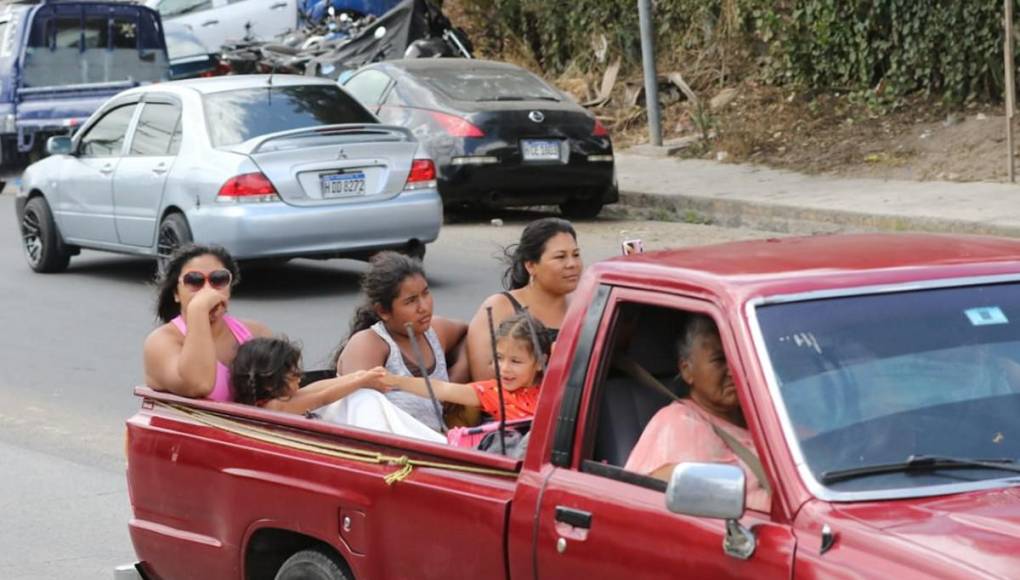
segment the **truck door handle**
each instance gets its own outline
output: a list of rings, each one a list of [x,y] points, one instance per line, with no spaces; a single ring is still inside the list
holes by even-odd
[[[567,524],[576,528],[590,529],[592,520],[592,516],[591,512],[576,509],[562,506],[555,507],[555,520]]]
[[[113,172],[114,169],[112,164],[106,164],[99,169],[99,172],[105,175],[108,175]]]
[[[166,168],[165,164],[161,163],[154,167],[153,166],[152,172],[157,175],[161,175],[167,172],[167,168]]]
[[[209,20],[202,23],[201,26],[205,27],[212,26],[220,23],[218,22],[220,21],[213,19],[215,20]]]
[[[280,3],[275,3],[270,6],[271,9],[280,9],[288,7],[286,2],[278,2]]]

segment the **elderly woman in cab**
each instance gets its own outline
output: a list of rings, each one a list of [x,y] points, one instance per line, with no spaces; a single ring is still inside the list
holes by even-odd
[[[726,463],[740,465],[746,476],[746,504],[748,508],[767,512],[770,507],[770,492],[743,415],[717,327],[710,317],[698,314],[689,319],[677,347],[680,376],[690,389],[690,396],[665,407],[653,416],[630,455],[625,469],[668,481],[675,466],[682,462]]]

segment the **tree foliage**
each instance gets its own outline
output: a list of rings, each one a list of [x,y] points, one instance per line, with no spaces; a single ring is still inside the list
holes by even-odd
[[[970,98],[995,99],[1002,93],[1002,3],[995,0],[657,0],[654,5],[659,56],[681,65],[697,54],[719,52],[723,46],[740,46],[742,54],[755,63],[760,74],[772,82],[817,91],[844,91],[892,101],[916,91],[939,96],[952,103]],[[637,0],[572,0],[564,3],[545,0],[463,0],[469,12],[485,16],[485,34],[491,38],[512,39],[549,72],[557,73],[571,64],[590,67],[603,44],[611,58],[618,55],[635,66],[640,60]]]

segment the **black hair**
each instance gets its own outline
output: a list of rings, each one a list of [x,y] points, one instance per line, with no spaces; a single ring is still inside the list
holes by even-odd
[[[526,262],[538,262],[546,247],[547,242],[553,237],[561,233],[568,233],[576,242],[577,236],[571,222],[560,218],[548,217],[532,221],[524,229],[518,243],[510,245],[504,249],[504,260],[507,266],[503,276],[503,285],[506,290],[513,290],[527,286],[530,280],[530,276],[525,266]]]
[[[388,311],[392,310],[393,303],[399,294],[402,283],[407,279],[414,276],[426,277],[421,260],[393,251],[384,251],[375,255],[370,261],[371,267],[361,278],[360,287],[365,300],[356,308],[350,322],[347,336],[343,339],[334,352],[332,359],[334,367],[351,336],[360,331],[368,328],[380,320],[375,307]]]
[[[194,258],[206,255],[210,255],[217,258],[232,275],[231,287],[236,286],[240,279],[240,274],[236,261],[225,248],[215,245],[185,244],[173,252],[162,272],[157,274],[156,282],[157,290],[156,313],[158,319],[166,324],[181,313],[180,305],[175,299],[176,290],[184,265]]]
[[[277,338],[257,337],[240,345],[231,366],[231,384],[235,401],[245,404],[254,405],[258,402],[279,398],[289,394],[288,383],[289,375],[301,372],[301,352],[299,347],[284,337]]]
[[[551,345],[546,327],[526,311],[521,311],[502,321],[497,328],[495,332],[496,339],[509,338],[522,342],[527,345],[528,350],[533,358],[538,362],[540,371],[544,371],[550,351]]]

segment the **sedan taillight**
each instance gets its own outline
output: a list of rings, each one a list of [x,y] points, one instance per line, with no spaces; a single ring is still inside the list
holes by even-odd
[[[248,202],[271,202],[280,201],[278,193],[270,180],[262,172],[253,172],[239,175],[231,178],[222,185],[216,198],[217,202],[237,203]]]
[[[448,134],[453,137],[466,138],[473,138],[484,137],[485,135],[481,129],[464,119],[456,116],[434,111],[430,111],[430,115],[442,128]]]
[[[436,187],[436,171],[434,163],[431,159],[414,159],[406,182],[404,188],[405,191],[412,190],[434,188]]]
[[[605,126],[596,117],[593,129],[592,136],[597,137],[608,137],[609,133]]]

